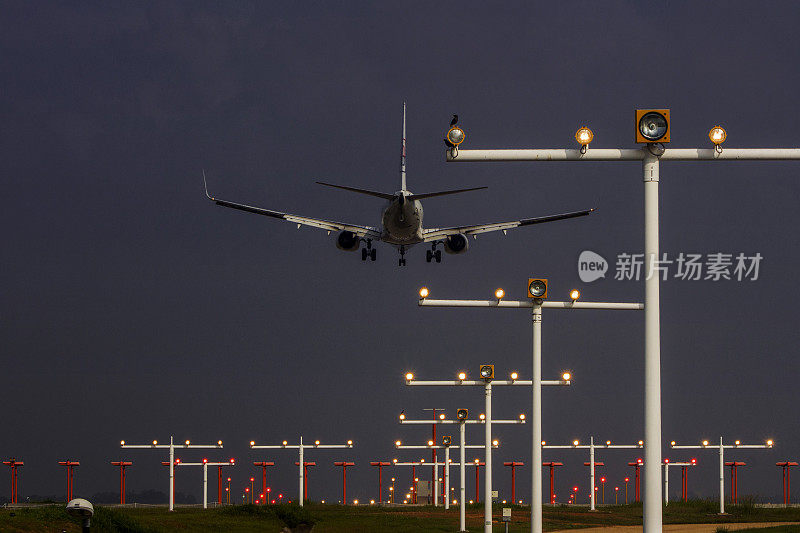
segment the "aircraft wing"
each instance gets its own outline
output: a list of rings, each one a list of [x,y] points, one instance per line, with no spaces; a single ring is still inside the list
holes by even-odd
[[[307,217],[255,207],[219,199],[210,196],[206,187],[206,196],[218,205],[261,215],[285,220],[299,225],[304,225],[318,228],[329,231],[349,231],[361,237],[365,237],[375,240],[380,240],[381,233],[377,228]]]
[[[435,228],[423,230],[423,242],[430,242],[440,240],[455,234],[475,235],[482,233],[496,231],[505,231],[518,227],[554,221],[588,215],[596,209],[588,209],[590,210],[579,211],[541,217],[530,218],[507,222],[446,228]]]

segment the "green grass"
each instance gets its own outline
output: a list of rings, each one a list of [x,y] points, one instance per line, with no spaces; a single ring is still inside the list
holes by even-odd
[[[736,533],[744,532],[773,533],[800,533],[800,524],[796,525],[785,525],[769,527],[763,527],[740,529],[735,532]]]
[[[92,525],[92,532],[127,533],[161,533],[177,531],[196,532],[239,532],[262,531],[277,533],[284,525],[314,521],[314,533],[389,532],[395,533],[438,532],[458,531],[458,508],[447,511],[429,506],[413,507],[377,507],[371,506],[347,507],[311,503],[302,508],[290,505],[260,507],[249,505],[224,507],[205,510],[194,508],[179,508],[171,513],[164,508],[121,508],[97,506]],[[685,503],[675,502],[664,508],[664,523],[719,523],[721,528],[732,522],[798,522],[798,526],[780,526],[758,531],[800,533],[800,508],[757,508],[750,502],[725,508],[729,514],[718,516],[718,502],[710,500],[696,500]],[[614,506],[603,506],[593,513],[585,507],[562,506],[544,507],[543,524],[545,531],[616,525],[640,525],[642,521],[642,504]],[[68,516],[63,505],[11,510],[0,508],[0,532],[20,532],[59,531],[77,532],[81,530],[79,521]],[[512,521],[508,531],[520,533],[530,531],[528,507],[512,506]],[[467,506],[467,530],[473,532],[483,531],[483,505]],[[501,505],[496,505],[494,512],[495,519],[501,515]],[[505,530],[499,521],[494,528],[498,531]]]

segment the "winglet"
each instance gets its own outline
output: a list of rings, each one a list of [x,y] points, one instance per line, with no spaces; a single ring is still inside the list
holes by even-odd
[[[205,194],[209,200],[215,201],[215,198],[211,197],[208,191],[206,178],[205,173],[203,168],[202,172],[204,185],[205,193]]]

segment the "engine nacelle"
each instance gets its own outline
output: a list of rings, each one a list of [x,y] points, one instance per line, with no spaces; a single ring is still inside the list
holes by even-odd
[[[468,250],[469,244],[468,237],[463,234],[455,234],[447,237],[444,242],[445,253],[454,254],[459,254],[464,253]]]
[[[360,237],[354,233],[349,231],[343,231],[338,235],[336,244],[337,248],[347,251],[356,251],[359,249],[361,241]]]

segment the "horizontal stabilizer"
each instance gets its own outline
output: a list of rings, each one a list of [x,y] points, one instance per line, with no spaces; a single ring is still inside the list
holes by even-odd
[[[420,200],[433,197],[448,195],[478,190],[489,188],[484,186],[480,187],[461,189],[444,191],[438,192],[418,194],[414,194],[407,196],[407,200]]]
[[[315,182],[318,184],[331,187],[345,190],[349,191],[381,198],[388,200],[391,200],[395,198],[394,194],[373,191],[369,190],[350,187],[338,185],[322,182]]]

